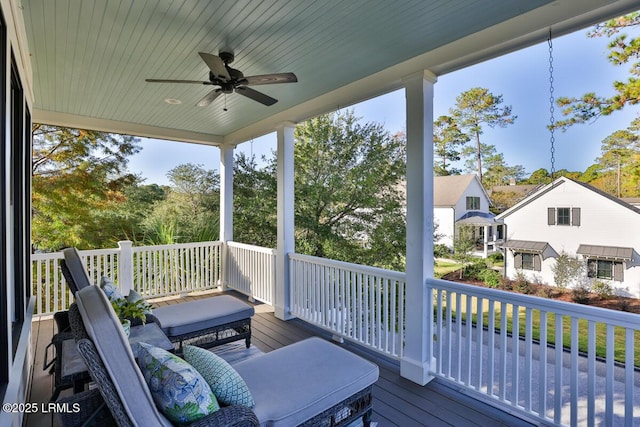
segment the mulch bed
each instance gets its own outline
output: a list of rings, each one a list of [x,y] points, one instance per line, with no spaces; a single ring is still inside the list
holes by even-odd
[[[605,299],[593,293],[589,293],[586,297],[586,301],[582,304],[615,310],[620,310],[633,313],[640,314],[640,299],[636,298],[620,297],[616,296],[608,299]],[[529,295],[534,295],[549,298],[556,300],[575,303],[572,298],[572,294],[570,290],[564,290],[551,286],[536,284],[530,284],[531,291]],[[459,271],[454,271],[443,276],[441,279],[484,287],[488,287],[483,282],[478,280],[465,278],[460,279],[460,275]]]

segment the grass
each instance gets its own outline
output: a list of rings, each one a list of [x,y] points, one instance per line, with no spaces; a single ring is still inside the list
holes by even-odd
[[[562,344],[565,348],[569,348],[571,344],[571,338],[574,333],[578,335],[578,348],[580,352],[588,353],[588,321],[584,319],[579,319],[577,332],[572,330],[570,316],[562,316]],[[624,363],[625,359],[626,343],[625,329],[620,327],[614,327],[614,360]],[[607,325],[602,323],[595,323],[595,356],[604,358],[606,354]],[[540,341],[541,311],[534,308],[531,312],[532,320],[532,336],[534,340]],[[547,316],[547,343],[555,345],[556,323],[556,316],[550,312]],[[634,365],[640,368],[640,331],[634,331]],[[526,325],[526,309],[522,307],[518,310],[519,335],[524,337]],[[512,304],[507,304],[507,332],[513,333],[513,308]],[[483,300],[482,310],[483,326],[487,327],[489,323],[489,301]],[[495,302],[495,322],[496,328],[500,327],[502,315],[500,308],[500,303]],[[477,299],[472,296],[472,322],[477,326]],[[463,309],[461,315],[462,320],[466,320],[467,316],[466,310],[467,302],[467,296],[462,294],[461,303]],[[452,316],[456,318],[456,298],[452,296]],[[446,302],[443,298],[443,313],[446,309]]]
[[[447,262],[437,260],[434,269],[434,273],[435,277],[440,278],[449,273],[457,270],[461,268],[462,264],[454,262]]]

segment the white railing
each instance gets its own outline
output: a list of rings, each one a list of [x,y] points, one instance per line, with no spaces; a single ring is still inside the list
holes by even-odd
[[[226,246],[225,281],[225,285],[230,288],[247,295],[254,299],[268,304],[272,304],[275,286],[276,268],[276,250],[267,248],[239,243],[229,241]]]
[[[216,241],[212,242],[203,242],[136,247],[132,247],[133,288],[145,298],[152,298],[212,289],[219,286],[221,266],[220,262],[221,242]]]
[[[354,341],[389,356],[400,358],[402,354],[405,316],[404,312],[405,290],[405,277],[403,273],[297,254],[290,254],[291,304],[292,315],[330,331],[336,336]]]
[[[60,269],[60,260],[64,258],[62,252],[50,253],[32,254],[32,292],[36,299],[34,315],[47,315],[63,310],[67,310],[73,298]],[[81,256],[85,265],[91,281],[97,284],[102,276],[107,276],[116,282],[118,281],[118,263],[119,249],[104,249],[100,250],[81,251]]]
[[[433,292],[434,314],[432,328],[435,338],[432,344],[436,365],[432,367],[432,374],[448,379],[491,400],[496,401],[555,425],[587,426],[600,425],[637,425],[640,408],[640,378],[635,369],[640,353],[636,342],[640,341],[640,315],[603,309],[439,280],[428,280],[427,284]],[[579,341],[585,351],[579,351]]]
[[[132,247],[130,242],[119,242],[119,248],[98,250],[80,251],[80,255],[90,277],[90,281],[97,284],[102,276],[108,276],[118,284],[122,293],[127,294],[132,287],[146,298],[151,298],[211,289],[219,286],[220,274],[220,254],[221,242],[206,242],[153,246]],[[32,255],[32,291],[36,299],[35,316],[48,315],[68,308],[73,299],[59,267],[63,256],[61,252]]]

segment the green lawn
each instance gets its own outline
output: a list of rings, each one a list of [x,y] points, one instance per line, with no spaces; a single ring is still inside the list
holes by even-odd
[[[617,362],[625,362],[626,337],[624,329],[616,327],[614,331],[614,357]],[[595,326],[596,346],[596,356],[601,357],[606,357],[606,325],[598,322]],[[581,352],[588,352],[588,321],[581,318],[578,322],[578,347]],[[572,333],[570,316],[562,316],[562,343],[565,348],[570,347]],[[547,314],[547,342],[555,345],[556,316],[552,314]],[[532,335],[535,340],[540,340],[541,311],[533,309],[532,314]],[[640,331],[634,331],[634,365],[640,368]],[[521,307],[518,312],[519,332],[520,336],[525,336],[526,320],[526,309]],[[507,304],[507,329],[510,334],[513,330],[513,308],[512,304]],[[489,323],[488,311],[489,305],[488,301],[483,300],[483,326],[487,327]],[[500,326],[502,315],[500,308],[500,303],[495,303],[495,316],[494,320],[496,327]],[[475,296],[472,301],[472,323],[477,324],[477,302]],[[452,316],[456,317],[456,298],[452,297]],[[464,294],[461,299],[461,304],[466,310],[467,298]],[[443,313],[446,309],[446,302],[443,298]],[[464,321],[467,317],[466,313],[461,316]]]
[[[457,270],[461,268],[462,264],[455,262],[436,261],[436,264],[434,268],[434,274],[436,278],[440,278],[449,273]]]

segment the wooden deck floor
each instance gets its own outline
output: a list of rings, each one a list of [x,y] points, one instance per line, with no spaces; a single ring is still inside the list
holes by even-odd
[[[374,388],[374,410],[373,421],[377,422],[379,427],[394,426],[410,427],[419,426],[531,426],[535,424],[509,414],[474,398],[462,392],[455,386],[443,380],[437,379],[422,387],[400,377],[397,362],[381,357],[353,344],[344,343],[342,346],[376,363],[380,368],[380,377]],[[262,351],[268,352],[312,336],[318,336],[329,339],[328,334],[299,320],[281,321],[274,316],[270,305],[255,305],[256,312],[252,324],[253,337],[252,343]],[[28,402],[47,402],[53,391],[52,376],[42,370],[45,346],[50,342],[55,327],[52,319],[33,322],[34,369]],[[29,414],[26,419],[26,427],[59,426],[53,414],[40,412],[36,414]],[[159,305],[171,304],[199,297],[188,297],[184,299],[166,300],[155,304]],[[66,395],[71,390],[64,390],[61,395]]]

